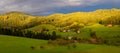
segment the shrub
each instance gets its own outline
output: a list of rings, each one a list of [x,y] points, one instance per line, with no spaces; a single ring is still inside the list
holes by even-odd
[[[40,49],[45,49],[45,47],[44,46],[40,46]]]
[[[56,40],[50,40],[49,39],[48,44],[57,45],[65,45],[69,44],[69,41],[62,39],[58,39]]]
[[[29,47],[33,50],[36,48],[33,46]]]
[[[77,47],[77,44],[75,43],[73,43],[72,47],[75,48]]]

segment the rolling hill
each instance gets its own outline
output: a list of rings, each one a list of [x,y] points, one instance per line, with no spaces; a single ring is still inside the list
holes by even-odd
[[[76,12],[65,14],[55,14],[47,16],[34,16],[20,12],[15,12],[17,11],[13,12],[10,12],[5,14],[1,14],[0,17],[0,22],[1,20],[0,25],[0,26],[5,27],[25,27],[23,28],[27,27],[29,28],[37,25],[44,24],[49,24],[57,27],[66,28],[70,28],[79,27],[83,26],[90,25],[97,23],[103,24],[105,25],[110,24],[119,25],[120,23],[120,10],[118,9],[116,9],[114,8],[109,10],[101,9],[95,11],[89,12]]]

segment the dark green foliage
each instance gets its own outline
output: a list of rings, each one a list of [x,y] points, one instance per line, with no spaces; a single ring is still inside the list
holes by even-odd
[[[97,38],[96,33],[94,30],[93,32],[90,28],[89,33],[90,31],[90,36],[93,38]]]
[[[99,24],[103,24],[101,19],[99,22]]]
[[[41,32],[35,32],[27,30],[14,28],[1,28],[0,30],[0,34],[9,35],[14,36],[25,37],[29,38],[42,39],[47,40],[51,39],[54,40],[58,38],[60,38],[60,36],[57,36],[55,31],[54,30],[52,34],[50,34],[48,33],[43,31]]]
[[[52,36],[53,34],[52,39],[56,39],[57,36],[55,31],[53,31],[52,34]]]
[[[109,45],[120,46],[120,38],[118,37],[110,37],[112,38],[107,38],[101,39],[101,43]]]
[[[96,35],[96,33],[94,32],[90,32],[90,36],[93,38],[97,38]]]
[[[36,48],[33,46],[29,47],[33,50]]]

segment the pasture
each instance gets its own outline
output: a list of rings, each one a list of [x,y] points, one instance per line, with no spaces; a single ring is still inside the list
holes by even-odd
[[[120,53],[120,47],[118,46],[112,46],[102,45],[88,44],[79,44],[81,43],[77,44],[77,46],[78,47],[69,49],[65,46],[52,46],[47,44],[47,40],[43,40],[33,39],[28,38],[16,37],[12,36],[0,35],[0,53]],[[46,48],[42,49],[37,48],[38,47],[40,46],[46,46],[44,47]],[[36,48],[37,49],[31,49],[31,45],[32,46],[36,47]]]
[[[44,28],[45,28],[49,29],[48,33],[52,33],[52,31],[56,31],[56,34],[62,36],[63,37],[70,36],[74,36],[80,38],[85,38],[89,39],[90,37],[90,30],[94,31],[95,32],[97,37],[103,38],[110,37],[120,36],[120,26],[118,25],[112,26],[114,27],[109,27],[99,24],[93,24],[95,25],[85,26],[82,28],[80,28],[81,33],[78,33],[74,32],[71,28],[71,31],[69,32],[61,32],[57,29],[60,29],[54,26],[48,25],[40,25],[27,29],[33,31],[38,30]]]

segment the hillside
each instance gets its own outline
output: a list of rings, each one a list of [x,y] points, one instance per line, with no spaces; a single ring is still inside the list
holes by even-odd
[[[77,12],[65,14],[55,14],[48,16],[47,16],[46,20],[48,21],[44,21],[49,24],[49,23],[55,26],[60,27],[71,28],[75,26],[79,26],[92,25],[93,24],[102,22],[102,24],[107,24],[111,23],[116,24],[120,24],[120,10],[118,9],[114,9],[108,10],[100,9],[102,10],[98,10],[91,12]]]
[[[79,52],[85,53],[89,53],[87,52],[92,53],[99,53],[97,52],[102,53],[120,53],[120,47],[111,46],[101,45],[87,44],[79,44],[77,48],[73,48],[69,50],[65,47],[67,46],[57,46],[53,47],[49,45],[47,45],[47,41],[43,40],[32,39],[26,38],[16,37],[10,36],[0,35],[0,53],[76,53],[74,52],[81,53]],[[38,47],[42,45],[42,46],[46,46],[49,48],[43,49],[37,49],[33,50],[32,51],[31,46],[35,46]]]
[[[112,8],[114,9],[107,10],[101,9],[91,12],[76,12],[65,14],[55,14],[47,16],[32,16],[24,13],[18,12],[14,11],[16,12],[11,12],[4,14],[0,15],[0,22],[1,20],[0,25],[3,27],[25,27],[23,28],[27,27],[29,28],[37,25],[44,24],[50,24],[57,27],[68,28],[80,27],[82,26],[91,25],[96,23],[105,24],[105,25],[110,24],[115,24],[119,25],[120,23],[120,10],[118,9]]]
[[[1,26],[6,27],[20,27],[25,25],[29,23],[34,17],[27,14],[25,14],[21,12],[11,12],[4,14],[0,15],[0,22],[1,20],[0,24]]]

